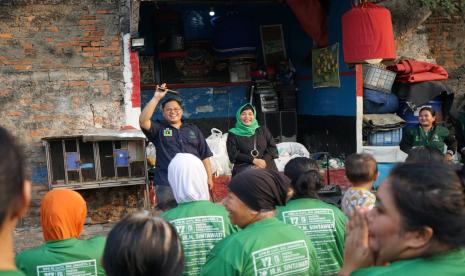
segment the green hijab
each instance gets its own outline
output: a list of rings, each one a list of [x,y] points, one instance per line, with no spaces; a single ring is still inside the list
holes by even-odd
[[[253,105],[252,105],[248,103],[244,105],[239,108],[236,114],[236,122],[235,127],[230,129],[229,132],[230,132],[236,135],[241,136],[249,137],[255,134],[256,129],[260,127],[256,119],[256,111]],[[254,118],[251,125],[246,125],[241,121],[240,117],[241,113],[246,109],[248,109],[251,108],[254,114]]]

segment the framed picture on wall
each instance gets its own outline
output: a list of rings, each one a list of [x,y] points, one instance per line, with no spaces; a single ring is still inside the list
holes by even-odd
[[[279,64],[279,62],[287,60],[287,56],[285,46],[283,32],[281,23],[276,25],[260,25],[260,31],[261,41],[264,59],[265,65],[269,66],[273,66]]]
[[[335,87],[340,87],[339,70],[339,43],[334,44],[324,48],[312,49],[312,72],[313,86],[314,88]]]

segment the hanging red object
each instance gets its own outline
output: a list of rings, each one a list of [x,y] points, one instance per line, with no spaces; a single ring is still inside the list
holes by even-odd
[[[342,17],[342,42],[344,54],[344,59],[346,63],[362,63],[374,59],[392,60],[396,58],[396,54],[393,31],[390,10],[372,3],[363,3],[345,13]]]
[[[327,29],[326,16],[322,6],[319,0],[287,0],[287,3],[293,12],[300,23],[305,32],[314,40],[319,47],[323,47],[328,45],[328,34]]]

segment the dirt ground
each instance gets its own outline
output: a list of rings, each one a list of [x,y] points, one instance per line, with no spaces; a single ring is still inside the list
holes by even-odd
[[[17,227],[14,232],[15,246],[15,252],[18,253],[26,249],[36,247],[44,243],[41,227],[38,226],[34,227]],[[96,236],[107,236],[112,227],[118,222],[116,221],[106,223],[97,223],[93,224],[87,223],[84,225],[84,229],[81,235],[80,239],[87,239]],[[149,212],[154,216],[158,216],[162,213],[156,209],[145,210]]]
[[[42,231],[40,227],[29,227],[27,228],[16,228],[14,232],[15,244],[15,252],[18,253],[26,249],[38,246],[44,243],[44,240],[42,235]],[[115,223],[108,223],[104,224],[85,225],[81,238],[86,239],[99,235],[106,236],[111,229]]]

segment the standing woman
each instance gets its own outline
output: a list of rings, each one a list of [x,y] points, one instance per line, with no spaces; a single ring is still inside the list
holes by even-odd
[[[256,111],[253,105],[249,104],[245,104],[236,112],[236,123],[235,127],[230,129],[227,140],[227,149],[230,162],[234,164],[232,174],[233,176],[242,171],[252,167],[266,168],[274,170],[278,170],[273,159],[278,158],[278,152],[275,143],[271,134],[266,127],[260,127],[256,119]]]
[[[408,154],[412,148],[420,146],[430,146],[437,149],[445,155],[444,160],[451,160],[457,149],[457,142],[454,135],[445,127],[436,124],[436,112],[430,107],[424,107],[420,109],[419,116],[419,124],[414,128],[408,129],[402,138],[400,145],[401,150]],[[447,146],[447,153],[445,150],[445,146]]]

